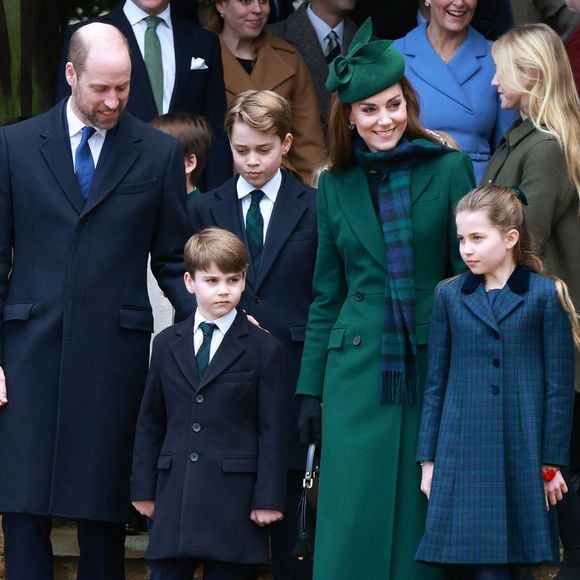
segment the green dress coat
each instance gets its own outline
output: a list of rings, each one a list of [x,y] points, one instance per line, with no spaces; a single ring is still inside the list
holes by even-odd
[[[318,204],[318,250],[314,281],[314,300],[310,312],[297,394],[316,396],[323,401],[322,452],[314,569],[314,580],[428,580],[441,577],[440,570],[414,562],[414,555],[424,530],[426,502],[420,491],[420,468],[414,463],[421,406],[380,405],[380,350],[383,319],[386,268],[383,233],[373,205],[365,171],[359,165],[347,169],[322,173],[319,183]],[[452,206],[474,185],[472,163],[465,153],[454,152],[418,162],[412,170],[412,215],[414,234],[416,336],[421,385],[424,379],[426,351],[434,289],[438,282],[452,273],[464,269],[458,253]]]
[[[547,273],[560,277],[568,285],[571,297],[578,311],[580,307],[580,269],[579,265],[580,243],[580,220],[579,195],[570,179],[563,151],[557,140],[551,135],[536,129],[531,121],[527,119],[516,123],[504,136],[484,172],[483,183],[493,183],[504,186],[517,185],[523,190],[528,200],[528,205],[525,209],[527,223],[545,263]],[[576,350],[576,391],[580,393],[580,353]]]

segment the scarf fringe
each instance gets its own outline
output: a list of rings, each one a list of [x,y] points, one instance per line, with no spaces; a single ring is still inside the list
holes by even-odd
[[[382,371],[380,403],[384,404],[417,405],[419,397],[418,396],[417,381],[409,378],[407,373],[403,371]]]

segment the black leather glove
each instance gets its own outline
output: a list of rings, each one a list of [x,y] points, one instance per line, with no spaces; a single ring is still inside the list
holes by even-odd
[[[316,397],[307,395],[299,395],[300,403],[298,415],[298,430],[300,441],[303,445],[308,445],[313,442],[320,446],[321,442],[321,422],[322,408],[320,400]]]

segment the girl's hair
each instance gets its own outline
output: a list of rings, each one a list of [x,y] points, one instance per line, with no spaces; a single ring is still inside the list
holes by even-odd
[[[456,215],[462,212],[483,212],[494,227],[505,233],[512,229],[518,232],[519,238],[512,250],[515,263],[537,273],[544,273],[544,265],[527,226],[523,205],[521,198],[522,193],[515,188],[505,187],[491,184],[487,184],[474,189],[464,196],[457,204],[455,208]],[[580,323],[566,285],[563,281],[553,276],[557,291],[562,306],[569,316],[571,324],[576,347],[580,349]]]
[[[262,132],[273,132],[283,141],[292,128],[292,112],[288,101],[273,91],[265,90],[248,90],[237,95],[232,101],[226,113],[224,123],[224,130],[230,139],[235,122],[243,123]]]
[[[337,93],[333,93],[329,121],[329,169],[336,169],[353,165],[355,161],[353,149],[353,140],[357,131],[349,129],[349,119],[352,105],[340,102]],[[399,81],[406,104],[407,110],[407,125],[405,134],[412,139],[417,138],[423,138],[436,143],[441,143],[441,138],[435,133],[424,128],[419,119],[419,103],[417,95],[409,81],[403,76]]]
[[[559,143],[563,151],[571,180],[580,196],[580,101],[567,54],[563,43],[555,31],[545,24],[529,24],[512,29],[501,37],[492,45],[492,53],[497,69],[498,79],[503,89],[521,95],[528,107],[525,111],[536,128],[553,136]]]

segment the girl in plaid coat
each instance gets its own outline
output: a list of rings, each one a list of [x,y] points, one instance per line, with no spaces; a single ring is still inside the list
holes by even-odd
[[[422,467],[421,489],[429,499],[426,529],[415,558],[426,563],[474,565],[475,579],[517,579],[517,565],[560,561],[556,512],[552,509],[568,490],[558,467],[567,465],[574,391],[574,343],[580,345],[579,323],[564,283],[542,275],[543,265],[532,244],[524,218],[523,203],[527,203],[521,191],[488,184],[472,191],[456,205],[456,222],[461,255],[471,272],[440,283],[436,290],[430,336],[428,370],[417,455]]]

